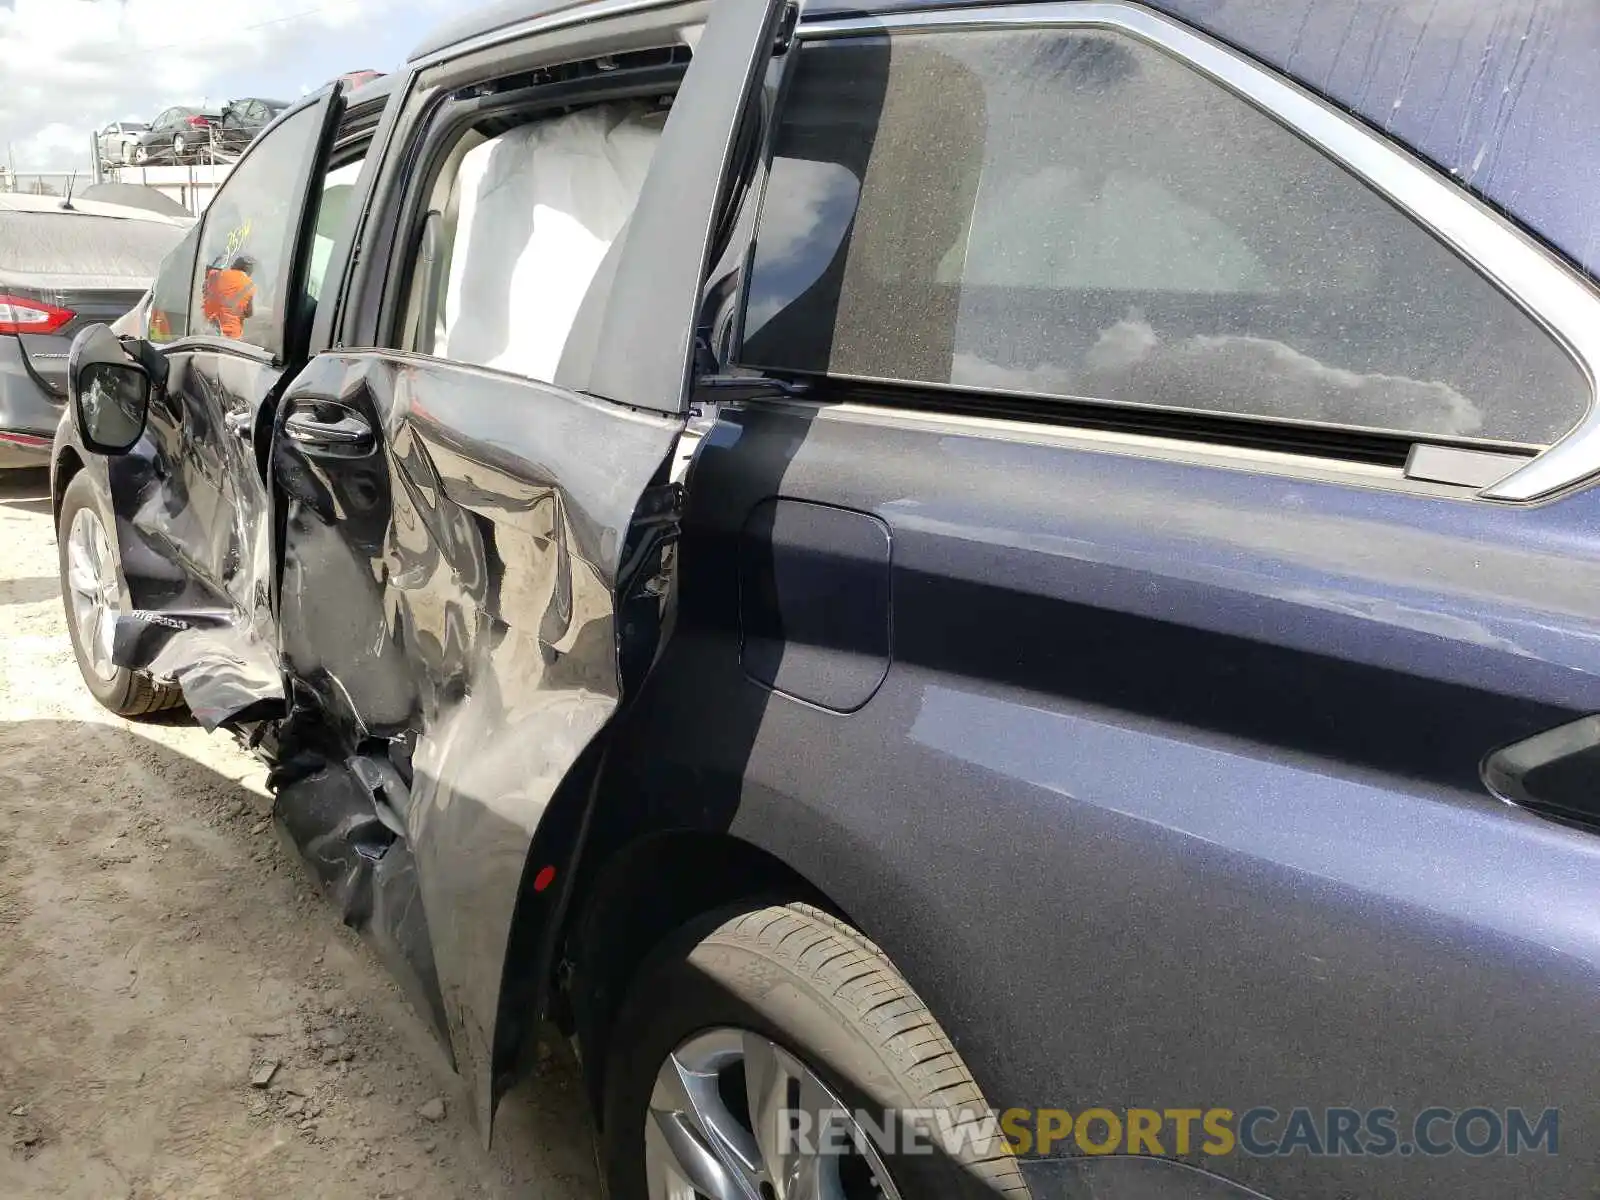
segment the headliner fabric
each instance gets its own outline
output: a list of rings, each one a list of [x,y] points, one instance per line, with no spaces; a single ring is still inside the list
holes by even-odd
[[[434,345],[437,356],[552,381],[576,316],[600,264],[629,219],[640,194],[661,130],[642,108],[622,104],[600,106],[513,129],[478,146],[464,157],[456,183],[460,203],[441,334]]]

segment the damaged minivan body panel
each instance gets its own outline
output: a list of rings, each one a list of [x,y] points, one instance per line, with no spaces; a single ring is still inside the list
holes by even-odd
[[[282,710],[283,682],[276,649],[277,629],[269,598],[273,570],[268,501],[250,440],[231,433],[228,424],[241,396],[262,393],[270,383],[261,364],[214,354],[173,356],[169,386],[152,398],[146,438],[129,455],[109,460],[108,479],[117,520],[117,538],[132,607],[115,618],[113,661],[177,682],[194,717],[209,730],[226,723],[277,715]]]
[[[416,66],[408,94],[441,99],[406,106],[381,169],[335,343],[396,349],[332,349],[313,359],[276,401],[266,461],[279,543],[272,591],[289,711],[275,733],[277,816],[352,924],[368,935],[436,1023],[488,1131],[515,1037],[537,1017],[550,960],[608,727],[655,662],[670,621],[682,495],[680,451],[701,301],[736,139],[773,46],[781,2],[720,5],[705,24],[656,138],[647,110],[623,106],[604,116],[607,145],[622,132],[636,149],[597,173],[583,151],[598,131],[566,102],[540,107],[536,83],[519,91],[533,106],[489,112],[496,63],[471,80],[449,63]],[[447,328],[518,338],[532,311],[571,317],[564,348],[542,353],[555,381],[541,382],[524,360],[471,362],[429,340],[410,341],[408,291],[461,273],[443,263],[454,250],[484,286],[455,288],[443,308]],[[431,174],[416,162],[459,163],[464,113],[494,175],[545,197],[502,231],[440,231],[456,211],[445,166]],[[663,45],[680,45],[685,4],[627,17],[654,25]],[[394,329],[357,327],[378,287],[394,302]],[[583,255],[541,225],[552,213],[594,241]],[[522,71],[541,43],[534,31],[505,54]],[[415,274],[387,245],[422,246]],[[539,165],[586,186],[552,186],[536,177]],[[512,945],[536,950],[507,982]],[[546,122],[536,136],[506,133],[529,121]],[[548,53],[581,54],[569,38]],[[539,295],[564,283],[569,296]]]
[[[273,510],[266,483],[262,432],[300,349],[296,344],[308,316],[310,237],[321,198],[321,182],[344,101],[340,88],[310,97],[240,159],[200,223],[163,262],[142,319],[151,349],[164,359],[163,381],[151,393],[143,437],[130,453],[106,461],[129,604],[115,619],[112,662],[178,685],[191,712],[207,729],[273,720],[285,713],[285,693],[272,595],[275,575]],[[233,276],[227,303],[219,279]]]
[[[281,736],[279,811],[291,827],[307,823],[306,809],[326,806],[324,823],[355,822],[341,862],[317,869],[326,884],[337,878],[347,917],[404,964],[462,1065],[488,1072],[505,949],[529,851],[545,810],[575,761],[611,717],[620,701],[618,595],[660,592],[654,580],[666,570],[661,551],[637,560],[629,539],[640,497],[650,494],[676,444],[682,421],[455,364],[369,352],[317,358],[284,400],[285,422],[311,405],[338,406],[379,432],[368,454],[325,458],[280,433],[274,444],[273,475],[286,504],[280,602],[284,664],[294,686],[294,711]],[[369,920],[373,903],[345,881],[357,875],[376,896],[390,853],[414,860],[421,910],[395,913],[426,927],[424,938]],[[329,790],[355,797],[348,806],[328,805]],[[658,489],[675,516],[675,485]],[[334,842],[319,825],[324,857]]]

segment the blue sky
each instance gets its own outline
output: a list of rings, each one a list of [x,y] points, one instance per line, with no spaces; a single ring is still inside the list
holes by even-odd
[[[19,171],[86,167],[90,133],[114,119],[145,119],[174,104],[219,104],[238,96],[264,96],[291,100],[348,70],[394,68],[433,25],[472,3],[453,0],[251,0],[244,4],[215,0],[0,0],[0,155],[10,155]]]

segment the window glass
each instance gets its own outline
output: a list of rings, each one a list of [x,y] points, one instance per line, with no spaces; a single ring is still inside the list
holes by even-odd
[[[154,282],[146,335],[154,343],[172,342],[190,334],[189,309],[194,285],[195,270],[202,229],[196,224],[164,259]]]
[[[746,300],[744,361],[777,369],[991,389],[1540,444],[1555,440],[1586,411],[1590,389],[1576,366],[1543,329],[1424,230],[1332,161],[1250,105],[1159,50],[1113,32],[1046,30],[912,33],[806,45],[781,121]]]
[[[593,321],[605,287],[591,286],[606,273],[641,192],[664,124],[665,113],[644,102],[621,102],[594,106],[485,136],[477,130],[466,135],[433,192],[421,246],[411,266],[412,288],[403,348],[554,382],[570,338]]]
[[[190,313],[190,331],[211,333],[276,352],[281,349],[286,297],[280,294],[299,227],[301,195],[296,190],[321,133],[323,109],[315,106],[301,111],[254,146],[229,177],[206,212],[200,262]]]
[[[362,158],[330,170],[323,179],[317,210],[306,280],[306,294],[313,303],[320,301],[335,244],[343,233],[351,199],[363,165]]]

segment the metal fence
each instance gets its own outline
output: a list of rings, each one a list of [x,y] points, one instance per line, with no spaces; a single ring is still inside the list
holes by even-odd
[[[149,187],[171,198],[195,215],[203,213],[216,191],[231,169],[231,164],[197,162],[179,165],[102,167],[101,177],[106,180]],[[0,165],[0,193],[14,192],[48,196],[65,196],[69,188],[80,194],[95,181],[93,174],[86,172],[56,172],[12,171]]]
[[[0,192],[15,192],[51,196],[63,196],[76,177],[76,188],[81,189],[93,181],[88,172],[32,172],[20,171],[13,173],[8,167],[0,166]]]

